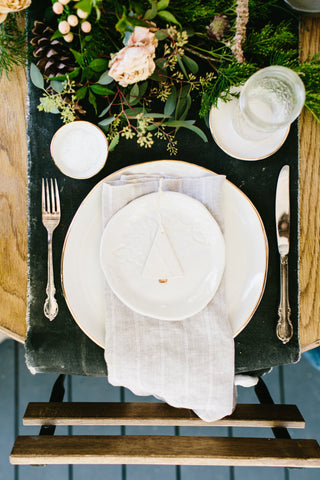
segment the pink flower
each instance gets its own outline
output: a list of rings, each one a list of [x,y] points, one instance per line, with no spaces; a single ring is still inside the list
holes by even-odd
[[[155,53],[155,49],[158,45],[158,41],[153,32],[152,32],[147,28],[138,26],[137,28],[136,26],[128,41],[127,46],[131,47],[134,46],[143,46],[147,48],[150,52],[151,53]]]
[[[146,79],[155,71],[155,64],[153,60],[154,54],[150,54],[149,47],[141,46],[127,46],[122,49],[110,60],[109,65],[110,69],[108,74],[122,86],[124,87]]]
[[[154,34],[148,29],[144,27],[135,27],[135,28],[128,41],[128,45],[115,54],[109,62],[109,75],[122,86],[124,87],[146,79],[155,71],[155,64],[153,60],[155,56],[155,49],[158,43],[158,42]]]

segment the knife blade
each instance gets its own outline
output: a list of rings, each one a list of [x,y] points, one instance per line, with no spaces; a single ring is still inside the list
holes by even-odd
[[[278,249],[280,256],[280,301],[278,311],[279,318],[276,329],[277,337],[285,344],[289,342],[293,335],[293,326],[290,318],[291,312],[289,301],[288,268],[288,257],[290,245],[290,169],[289,165],[285,165],[281,170],[279,174],[276,191],[275,212]]]

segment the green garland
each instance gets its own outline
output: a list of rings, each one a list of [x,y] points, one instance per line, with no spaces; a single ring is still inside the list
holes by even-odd
[[[9,14],[6,20],[0,24],[0,78],[5,73],[8,77],[11,71],[17,66],[26,64],[26,50],[25,41],[26,37],[24,32],[19,29],[16,15],[12,14]]]
[[[320,54],[300,64],[297,28],[297,20],[281,0],[249,0],[249,15],[243,14],[242,24],[236,9],[242,1],[218,0],[126,0],[121,2],[114,0],[71,0],[64,8],[64,12],[55,18],[56,37],[65,37],[60,25],[80,8],[85,14],[76,27],[71,29],[70,50],[75,57],[76,67],[68,77],[64,76],[44,80],[33,64],[31,76],[35,85],[44,90],[39,109],[55,113],[59,111],[64,122],[75,120],[76,109],[72,109],[72,103],[83,105],[94,120],[106,133],[110,143],[110,150],[114,149],[121,138],[135,139],[140,146],[151,147],[155,137],[165,140],[170,154],[177,154],[176,132],[180,128],[188,128],[207,142],[206,134],[189,118],[191,114],[196,117],[193,104],[198,105],[198,116],[206,118],[211,108],[220,99],[229,100],[232,87],[242,84],[258,69],[273,64],[286,66],[294,70],[301,76],[306,88],[306,106],[320,122]],[[155,70],[148,78],[123,86],[109,75],[109,60],[125,46],[136,25],[147,27],[156,35]],[[68,110],[66,114],[62,100],[66,89],[72,90],[72,96],[65,105]],[[80,29],[83,21],[89,22],[91,30],[88,34]],[[240,40],[235,40],[240,31]]]

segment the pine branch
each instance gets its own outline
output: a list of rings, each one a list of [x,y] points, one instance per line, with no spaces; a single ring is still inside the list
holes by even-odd
[[[4,72],[8,76],[15,66],[25,65],[26,61],[26,46],[25,42],[26,38],[25,32],[23,32],[18,28],[16,16],[13,14],[9,14],[5,22],[0,25],[0,77]]]

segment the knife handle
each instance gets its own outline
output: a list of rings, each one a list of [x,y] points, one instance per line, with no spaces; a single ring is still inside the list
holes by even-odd
[[[288,255],[280,256],[280,302],[279,306],[278,311],[279,318],[276,331],[277,333],[277,337],[285,344],[289,342],[293,335],[293,326],[290,317],[291,313],[291,309],[289,304],[288,273]]]

